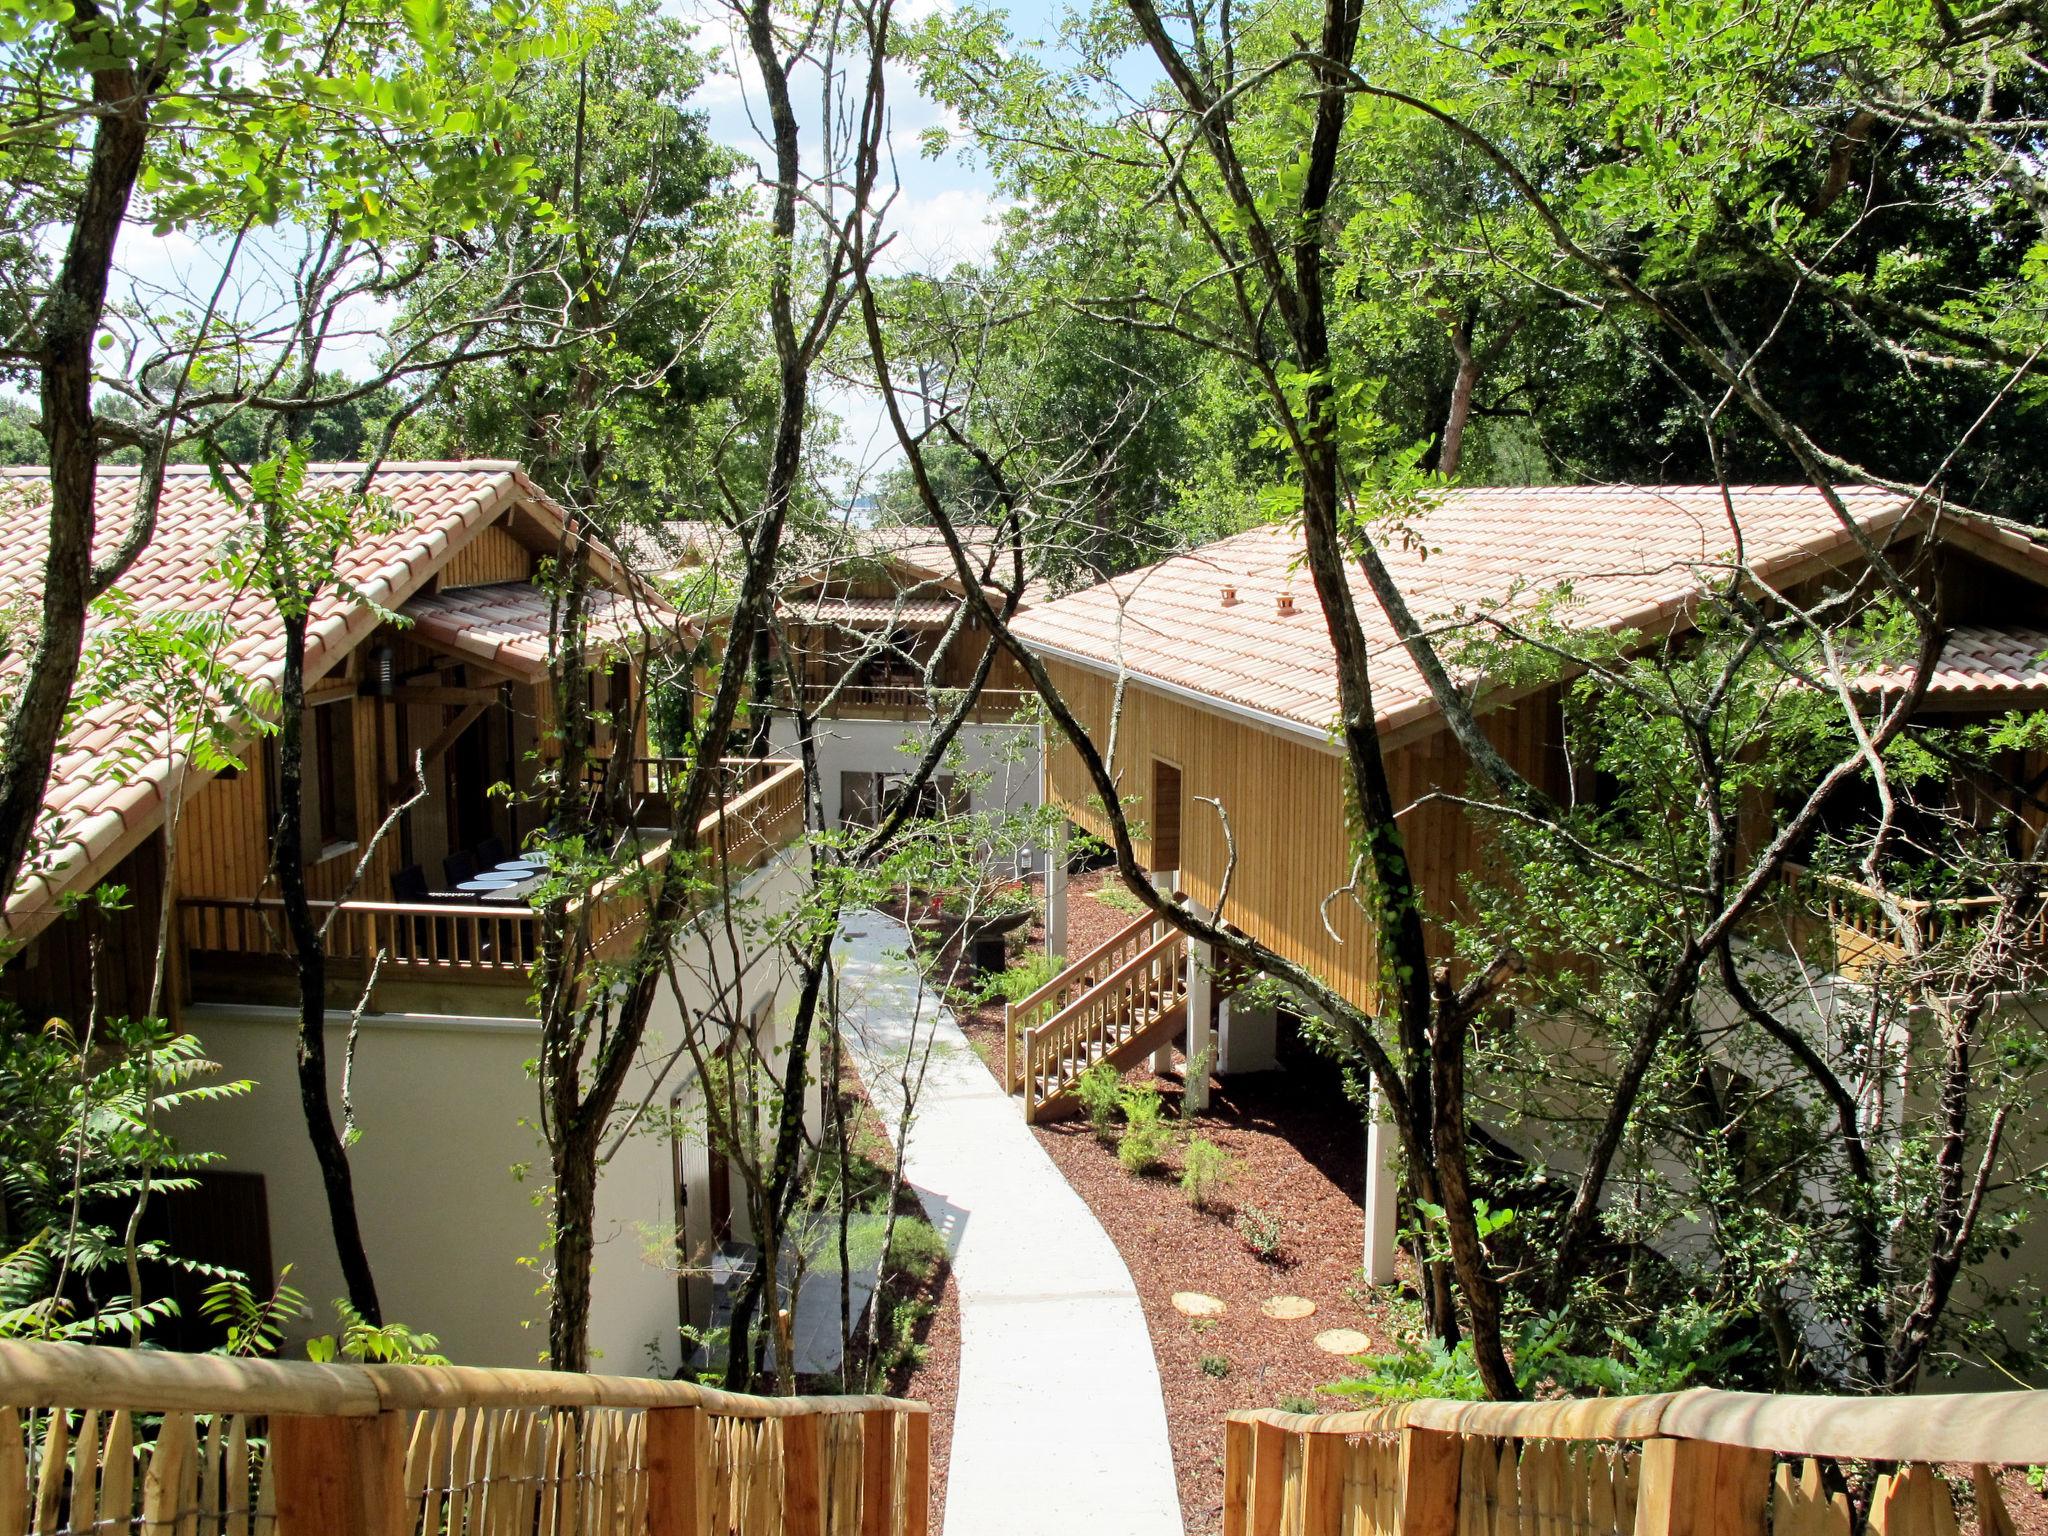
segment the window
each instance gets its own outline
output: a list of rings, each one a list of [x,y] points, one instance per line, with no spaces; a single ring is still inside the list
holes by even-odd
[[[905,773],[842,773],[840,821],[844,826],[871,827],[876,826],[884,809],[905,789],[911,777]],[[958,784],[956,776],[940,775],[923,784],[910,814],[920,819],[935,820],[945,814],[963,814],[971,809],[971,794]]]
[[[871,827],[875,824],[877,807],[876,796],[877,775],[867,772],[845,772],[841,776],[840,821],[843,826],[860,827]]]
[[[346,699],[310,709],[311,727],[307,766],[307,791],[312,800],[309,812],[310,855],[356,839],[354,700]]]
[[[1154,871],[1178,871],[1181,866],[1182,778],[1180,767],[1160,759],[1153,759],[1152,793],[1150,809],[1152,856],[1151,866]]]

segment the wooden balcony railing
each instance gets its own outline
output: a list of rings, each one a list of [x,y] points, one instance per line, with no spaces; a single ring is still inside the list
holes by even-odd
[[[806,711],[837,717],[889,719],[924,719],[957,707],[960,690],[948,689],[927,690],[921,683],[850,683],[835,694],[829,685],[806,683],[803,692]],[[986,723],[1010,720],[1036,696],[1029,690],[984,688],[977,698],[971,716],[976,722]]]
[[[524,907],[471,902],[397,903],[353,900],[311,903],[318,920],[335,913],[326,944],[329,959],[377,967],[380,978],[417,981],[454,976],[513,981],[524,979],[538,952],[539,933],[536,915]],[[725,796],[698,823],[698,846],[719,859],[728,879],[736,879],[797,839],[804,827],[801,763],[779,759],[734,760]],[[180,940],[187,955],[289,956],[291,950],[279,899],[183,897],[178,904]],[[593,957],[603,960],[623,956],[633,944],[644,910],[646,869],[669,856],[669,840],[651,838],[634,869],[613,875],[589,892]],[[646,760],[654,778],[679,771],[679,766]]]
[[[289,1364],[57,1344],[0,1343],[0,1530],[66,1536],[138,1531],[150,1536],[645,1536],[924,1536],[929,1498],[929,1415],[923,1404],[886,1398],[756,1398],[683,1383],[536,1371]]]
[[[1696,1390],[1659,1396],[1514,1404],[1423,1401],[1315,1417],[1255,1409],[1228,1415],[1222,1528],[1226,1536],[1725,1536],[1949,1536],[1972,1523],[1979,1536],[2014,1536],[1995,1471],[2048,1460],[2048,1391],[1876,1399],[1836,1399]],[[1967,1468],[1970,1497],[1959,1511],[1938,1466]],[[1846,1494],[1844,1469],[1869,1480],[1857,1488],[1860,1519]]]
[[[1795,888],[1794,903],[1804,902],[1794,932],[1802,940],[1811,936],[1816,926],[1832,945],[1834,971],[1852,978],[1907,960],[1900,924],[1908,925],[1923,950],[1990,916],[2000,899],[1990,895],[1932,900],[1883,895],[1859,882],[1787,863],[1783,870],[1784,880]],[[2048,951],[2048,905],[2042,906],[2019,928],[2018,947],[2029,952]]]

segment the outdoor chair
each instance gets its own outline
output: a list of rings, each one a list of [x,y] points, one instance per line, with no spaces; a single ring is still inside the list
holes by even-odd
[[[480,869],[487,871],[495,868],[507,860],[507,852],[504,844],[498,837],[492,836],[481,840],[476,847],[476,861]]]
[[[472,852],[465,850],[449,854],[442,861],[443,872],[448,888],[452,890],[464,883],[474,879],[478,873],[476,858]]]

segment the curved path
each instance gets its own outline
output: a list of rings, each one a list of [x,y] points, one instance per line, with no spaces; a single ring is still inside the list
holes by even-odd
[[[904,925],[876,912],[849,914],[835,949],[848,1050],[892,1137],[897,1135],[906,1066],[925,1065],[903,1161],[907,1177],[951,1249],[962,1339],[944,1521],[945,1536],[1180,1536],[1183,1531],[1160,1385],[1144,1315],[1127,1268],[1112,1242],[1027,1129],[1019,1102],[1005,1094],[907,958]]]

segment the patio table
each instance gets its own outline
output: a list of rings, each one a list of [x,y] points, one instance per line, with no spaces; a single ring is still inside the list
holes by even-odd
[[[479,899],[486,903],[525,905],[541,883],[541,872],[529,872],[528,874],[509,881],[502,881],[479,893]]]
[[[522,883],[529,877],[523,874],[493,872],[477,876],[469,880],[458,883],[455,889],[464,893],[479,894],[491,892]]]

